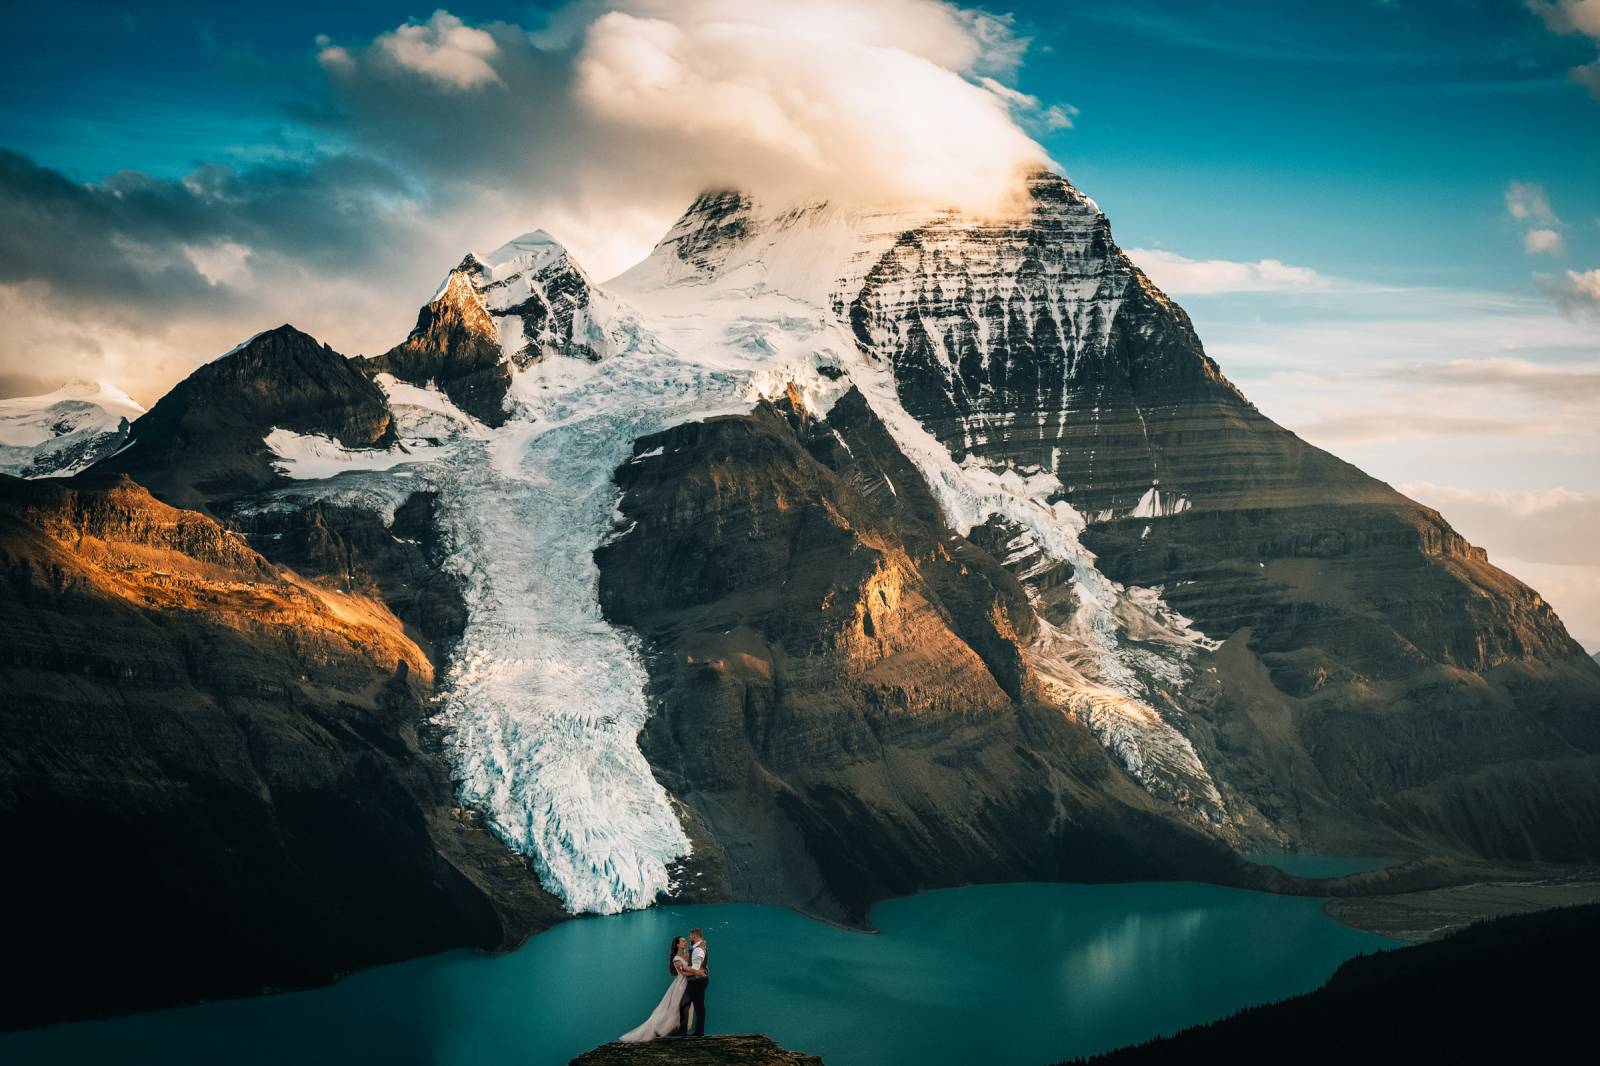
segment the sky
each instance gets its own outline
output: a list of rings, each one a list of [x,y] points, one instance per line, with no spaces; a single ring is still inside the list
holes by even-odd
[[[1364,0],[1290,5],[1264,0],[1137,0],[960,6],[924,0],[587,0],[551,5],[342,3],[120,5],[61,1],[14,11],[0,94],[0,396],[45,392],[76,376],[111,380],[148,404],[195,366],[256,331],[289,320],[348,354],[380,352],[401,338],[445,271],[463,255],[539,226],[553,232],[600,279],[637,260],[700,188],[738,185],[775,199],[820,195],[871,202],[939,200],[981,210],[999,196],[1014,166],[1047,160],[1104,207],[1120,245],[1189,310],[1210,354],[1267,415],[1441,511],[1498,564],[1541,590],[1592,652],[1600,643],[1600,0]]]

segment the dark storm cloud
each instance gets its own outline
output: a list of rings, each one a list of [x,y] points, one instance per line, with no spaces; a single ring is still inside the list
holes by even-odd
[[[179,180],[126,171],[88,185],[13,151],[0,150],[0,387],[5,395],[49,391],[72,377],[113,380],[147,404],[199,364],[259,330],[290,322],[350,354],[381,350],[402,337],[415,309],[460,250],[443,248],[427,232],[428,209],[414,189],[389,165],[347,153],[303,163],[200,167]]]
[[[345,156],[322,159],[305,166],[273,165],[240,170],[208,165],[181,180],[159,179],[135,172],[119,173],[96,185],[81,184],[18,153],[0,149],[0,283],[42,282],[55,296],[130,304],[151,312],[234,301],[239,295],[215,270],[202,270],[211,249],[236,247],[258,267],[276,259],[325,268],[364,255],[389,237],[391,222],[386,204],[406,196],[406,186],[391,170],[371,161]]]

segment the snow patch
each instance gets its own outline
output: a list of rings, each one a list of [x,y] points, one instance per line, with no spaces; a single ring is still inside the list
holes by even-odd
[[[385,449],[351,449],[331,437],[318,434],[304,434],[278,427],[271,430],[263,440],[276,457],[272,465],[283,475],[295,480],[319,480],[354,471],[381,471],[407,464],[430,461],[438,457],[442,450],[434,447],[411,447],[401,444]]]

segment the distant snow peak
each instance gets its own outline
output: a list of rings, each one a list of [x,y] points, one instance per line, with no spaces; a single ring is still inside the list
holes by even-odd
[[[118,449],[126,441],[130,424],[146,410],[119,388],[104,382],[76,379],[48,394],[0,400],[0,473],[27,478],[72,475]]]

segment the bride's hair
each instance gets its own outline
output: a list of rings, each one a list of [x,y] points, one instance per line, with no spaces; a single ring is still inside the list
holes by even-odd
[[[684,940],[681,935],[673,938],[669,950],[669,974],[675,976],[677,974],[675,962],[678,955],[680,946]]]

